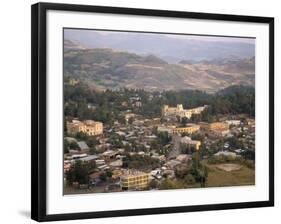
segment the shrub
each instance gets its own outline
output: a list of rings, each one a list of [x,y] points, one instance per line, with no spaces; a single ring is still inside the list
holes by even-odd
[[[196,182],[195,177],[194,179],[193,175],[189,174],[187,175],[186,175],[184,179],[185,183],[190,184],[195,184]]]

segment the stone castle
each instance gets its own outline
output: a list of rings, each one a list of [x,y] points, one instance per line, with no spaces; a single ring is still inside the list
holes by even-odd
[[[169,116],[175,116],[173,117],[179,116],[181,118],[185,117],[189,119],[190,119],[193,114],[200,114],[206,107],[207,109],[207,105],[190,109],[184,109],[182,104],[177,104],[177,106],[175,107],[171,107],[167,105],[164,105],[162,109],[162,116],[166,117]]]

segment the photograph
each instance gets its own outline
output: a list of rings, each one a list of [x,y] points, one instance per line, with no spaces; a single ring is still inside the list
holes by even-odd
[[[279,192],[281,188],[281,149],[281,116],[281,80],[280,51],[281,29],[281,13],[277,3],[266,1],[253,2],[242,0],[155,1],[105,0],[29,1],[13,0],[2,3],[1,50],[4,59],[1,65],[1,144],[2,151],[1,170],[1,207],[0,224],[10,223],[105,224],[170,224],[177,223],[236,224],[251,223],[258,224],[280,219],[281,209],[281,198]]]
[[[63,27],[63,118],[63,170],[63,195],[143,191],[152,191],[197,188],[232,187],[255,185],[255,63],[256,37],[205,35],[198,33],[170,33],[118,30],[94,29]]]

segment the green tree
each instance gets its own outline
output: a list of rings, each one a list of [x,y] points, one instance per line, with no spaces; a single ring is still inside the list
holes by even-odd
[[[195,178],[195,181],[200,183],[201,187],[205,187],[207,182],[208,176],[208,169],[205,165],[200,162],[200,156],[198,152],[196,152],[193,157],[192,160],[192,166],[190,174]]]
[[[111,170],[107,170],[106,172],[106,176],[109,178],[111,178],[113,173],[112,172]]]
[[[90,148],[94,148],[98,143],[98,141],[95,136],[89,136],[86,138],[86,142],[87,144]]]
[[[149,186],[150,189],[155,189],[159,187],[159,185],[158,181],[157,181],[154,179],[150,181]]]
[[[91,161],[87,164],[88,170],[89,173],[94,171],[97,167],[96,162],[97,161],[93,160]]]
[[[167,144],[171,141],[171,137],[169,136],[168,132],[162,132],[158,133],[158,143],[162,145],[163,146]]]
[[[71,141],[69,144],[69,148],[75,150],[79,149],[79,147],[76,141]]]
[[[69,145],[67,140],[65,138],[64,140],[64,153],[69,153]]]
[[[80,141],[87,141],[89,136],[85,133],[83,132],[79,132],[75,134],[77,135],[75,137]]]
[[[88,173],[89,169],[87,165],[83,164],[82,161],[78,160],[77,160],[73,166],[66,174],[68,183],[71,185],[74,182],[79,182],[79,184],[88,184]]]
[[[189,121],[190,120],[186,117],[183,117],[181,120],[181,122],[182,126],[186,126],[186,125]]]
[[[187,174],[184,178],[185,183],[190,184],[195,184],[196,182],[196,181],[193,175],[189,174]]]
[[[166,179],[162,181],[160,185],[160,189],[162,190],[169,189],[180,189],[184,188],[184,187],[183,183],[182,183],[178,181],[169,179]]]

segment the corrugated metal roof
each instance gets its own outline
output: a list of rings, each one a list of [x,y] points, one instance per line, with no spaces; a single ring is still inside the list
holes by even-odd
[[[80,149],[82,150],[89,149],[88,145],[85,143],[87,142],[81,141],[77,143]]]

